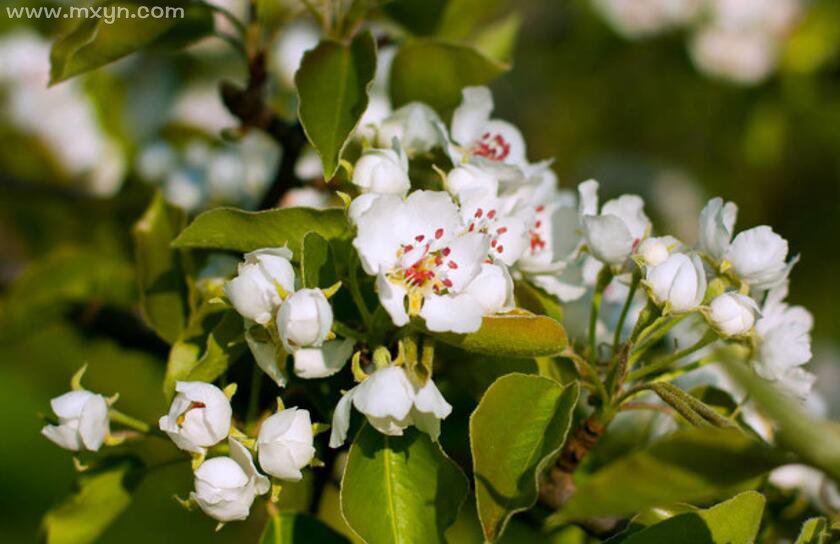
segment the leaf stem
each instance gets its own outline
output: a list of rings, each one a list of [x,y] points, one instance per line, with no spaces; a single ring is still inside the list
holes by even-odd
[[[640,269],[636,268],[633,273],[627,297],[621,311],[621,313],[615,329],[613,344],[613,354],[617,353],[620,345],[622,332],[628,313],[641,279]]]
[[[702,349],[720,338],[714,331],[709,330],[703,337],[694,344],[681,350],[676,351],[669,355],[654,361],[649,364],[634,371],[628,375],[628,381],[637,380],[649,375],[665,369],[675,362]]]
[[[637,348],[631,352],[628,363],[629,368],[632,368],[637,361],[643,356],[646,351],[652,347],[675,326],[691,314],[687,313],[676,316],[664,316],[658,319],[640,335],[640,342]]]
[[[196,0],[196,4],[203,6],[214,12],[219,14],[231,23],[241,35],[245,35],[247,31],[244,23],[230,11],[223,7],[201,0]]]
[[[144,434],[153,434],[157,435],[161,434],[158,430],[154,428],[149,424],[137,418],[128,415],[113,408],[109,409],[109,418],[111,422],[116,423],[123,426],[137,431]]]

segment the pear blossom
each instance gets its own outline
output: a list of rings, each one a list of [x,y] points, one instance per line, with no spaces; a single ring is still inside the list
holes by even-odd
[[[296,375],[305,378],[317,378],[326,377],[336,373],[343,367],[352,353],[353,344],[352,340],[329,340],[333,321],[333,313],[325,294],[319,289],[301,289],[288,297],[282,304],[277,314],[277,329],[281,340],[287,352],[293,354],[295,363],[294,368]]]
[[[167,415],[160,417],[159,428],[168,434],[178,448],[189,452],[202,453],[228,436],[231,425],[232,411],[229,400],[222,390],[211,384],[203,382],[188,382],[178,381],[175,386],[176,393]]]
[[[603,16],[615,31],[628,38],[635,39],[654,35],[689,23],[699,15],[703,6],[703,0],[593,0],[592,4]]]
[[[636,253],[644,265],[649,266],[655,266],[667,260],[673,250],[680,246],[679,241],[672,236],[663,236],[661,237],[651,237],[642,241],[637,248]]]
[[[700,250],[716,260],[721,260],[729,248],[732,238],[738,210],[737,205],[732,202],[724,202],[722,198],[717,197],[710,200],[701,211],[699,225],[699,242]]]
[[[454,143],[447,148],[454,164],[458,165],[469,162],[474,162],[496,170],[501,175],[521,176],[519,169],[527,166],[525,143],[522,135],[518,128],[508,122],[490,118],[494,106],[491,91],[486,87],[467,87],[462,90],[462,101],[453,114],[449,136]],[[445,134],[445,129],[440,130]]]
[[[393,436],[401,436],[405,428],[413,425],[430,436],[434,440],[438,439],[440,431],[440,420],[444,419],[451,413],[452,409],[430,378],[422,387],[413,382],[402,366],[389,366],[375,371],[362,382],[344,394],[335,408],[329,447],[337,448],[344,443],[349,428],[351,407],[355,406],[357,410],[366,416],[369,423],[381,433]]]
[[[270,482],[268,478],[257,471],[249,452],[242,444],[232,438],[229,439],[230,457],[215,457],[203,462],[195,472],[195,490],[189,495],[198,505],[205,514],[221,522],[243,520],[247,518],[252,504],[256,496],[267,493],[270,488]]]
[[[702,302],[705,295],[707,284],[705,273],[702,262],[698,256],[675,253],[660,264],[648,268],[646,274],[646,282],[655,301],[660,304],[669,304],[671,310],[678,313],[687,312],[697,308]]]
[[[245,317],[264,325],[270,321],[274,312],[282,301],[280,288],[287,293],[293,292],[295,275],[290,262],[292,255],[291,251],[285,248],[267,248],[254,251],[245,255],[244,262],[239,265],[238,275],[225,285],[225,292],[236,310]]]
[[[762,308],[762,314],[755,324],[757,340],[757,356],[753,363],[756,372],[765,379],[777,382],[784,388],[803,399],[807,395],[816,378],[800,367],[812,359],[810,334],[813,327],[813,316],[802,306],[790,306],[784,302],[787,292],[787,284],[783,283],[768,292],[766,301]]]
[[[756,289],[768,289],[778,285],[786,279],[797,258],[787,262],[788,244],[786,240],[777,234],[768,226],[760,226],[742,232],[737,235],[724,255],[724,261],[730,264],[733,270],[743,282]]]
[[[59,421],[59,425],[47,425],[41,429],[42,434],[56,444],[63,448],[74,451],[85,450],[98,451],[109,431],[108,403],[104,397],[86,390],[77,390],[68,392],[51,400],[51,406]]]
[[[427,152],[443,143],[438,127],[441,121],[437,113],[425,104],[417,102],[411,102],[394,111],[381,121],[378,127],[377,142],[380,147],[390,146],[394,139],[398,140],[401,146],[409,156]]]
[[[315,456],[315,450],[313,444],[313,431],[309,411],[293,407],[283,410],[272,415],[262,423],[256,443],[256,447],[260,466],[265,472],[279,479],[289,481],[299,481],[302,477],[301,469],[309,464]]]
[[[752,298],[736,292],[728,292],[717,296],[709,303],[709,319],[712,325],[724,336],[738,336],[746,334],[752,329],[759,311],[758,306]]]
[[[394,194],[403,195],[407,193],[411,186],[408,174],[408,159],[397,143],[393,149],[370,149],[364,152],[355,165],[351,181],[364,193]]]
[[[649,233],[651,226],[651,222],[643,211],[644,203],[640,196],[634,195],[624,195],[606,202],[598,214],[597,181],[589,180],[579,186],[583,231],[587,246],[592,255],[605,264],[622,265]]]
[[[402,326],[408,323],[410,316],[421,316],[431,330],[464,333],[475,331],[480,327],[483,309],[478,303],[478,296],[496,298],[487,293],[468,292],[468,286],[479,274],[491,248],[491,236],[486,233],[467,231],[458,208],[446,192],[416,191],[405,200],[393,195],[382,195],[357,219],[357,235],[353,242],[365,271],[376,277],[376,287],[380,300],[395,325]],[[496,253],[503,252],[505,248],[496,248]]]

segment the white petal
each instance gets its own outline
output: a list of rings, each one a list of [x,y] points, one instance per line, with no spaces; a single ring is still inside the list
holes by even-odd
[[[376,288],[381,303],[390,316],[394,324],[399,327],[406,325],[409,321],[409,317],[405,307],[405,298],[407,293],[402,284],[393,283],[386,277],[383,274],[377,275]]]
[[[623,195],[618,198],[609,201],[604,204],[601,211],[601,215],[613,215],[620,218],[624,223],[634,240],[642,240],[648,233],[651,225],[650,221],[643,211],[644,205],[644,201],[638,195]]]
[[[579,199],[579,214],[582,216],[598,214],[598,194],[599,184],[594,178],[581,183],[578,187]]]
[[[306,379],[322,378],[334,375],[342,369],[352,354],[355,343],[352,339],[336,339],[325,343],[319,348],[301,348],[294,352],[294,371],[297,376]]]
[[[109,430],[108,406],[104,398],[100,395],[93,395],[85,404],[80,416],[79,425],[79,433],[86,448],[92,451],[97,451],[101,446]]]
[[[462,146],[468,145],[481,136],[481,132],[488,121],[494,106],[492,96],[489,89],[485,87],[467,87],[462,90],[462,101],[453,114],[451,126],[451,139]]]
[[[350,418],[353,398],[358,390],[358,385],[343,395],[335,407],[333,415],[329,445],[332,448],[338,448],[345,442],[350,423]]]
[[[278,355],[285,359],[286,355],[285,352],[279,353],[273,342],[258,342],[246,327],[245,339],[251,353],[259,367],[276,383],[278,387],[285,387],[287,380],[287,376],[280,370],[280,366],[278,362]]]
[[[54,413],[61,419],[73,419],[79,417],[85,405],[95,394],[89,391],[82,390],[71,391],[64,394],[51,400],[51,407]]]
[[[604,215],[600,216],[585,216],[583,220],[586,243],[593,255],[599,260],[605,263],[618,265],[624,262],[632,251],[634,239],[624,222],[619,217],[612,215]]]
[[[454,332],[460,334],[464,334],[477,331],[482,323],[483,309],[475,298],[467,294],[457,295],[431,295],[426,297],[420,314],[425,321],[427,329],[436,332]]]
[[[485,316],[507,310],[514,306],[513,295],[513,281],[506,267],[502,265],[483,263],[479,273],[465,289],[465,293],[471,295],[481,307]]]
[[[398,420],[405,418],[409,413],[414,400],[414,391],[411,383],[401,367],[387,367],[376,371],[356,387],[356,392],[353,398],[353,403],[356,409],[367,416],[378,418],[392,417]]]
[[[41,433],[47,438],[59,446],[72,451],[79,451],[83,446],[80,435],[76,427],[65,424],[63,425],[47,425],[42,428]]]
[[[357,235],[352,244],[357,249],[363,267],[368,274],[375,274],[388,271],[394,267],[397,261],[397,253],[411,225],[406,206],[400,197],[393,195],[380,195],[370,206],[367,211],[359,216],[357,220]]]

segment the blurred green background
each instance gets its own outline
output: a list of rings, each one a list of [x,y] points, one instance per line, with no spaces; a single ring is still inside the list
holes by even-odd
[[[739,229],[767,223],[790,241],[791,253],[803,255],[792,276],[791,301],[807,306],[816,317],[814,370],[822,377],[817,385],[838,415],[838,401],[830,397],[840,383],[840,281],[840,216],[840,11],[835,0],[815,0],[784,47],[777,72],[759,85],[743,87],[701,75],[690,60],[683,31],[632,41],[617,35],[585,0],[516,2],[523,21],[511,71],[493,84],[498,116],[515,122],[525,134],[531,160],[551,157],[562,186],[571,187],[592,176],[600,180],[607,196],[632,191],[646,196],[655,223],[691,243],[698,212],[708,198],[719,195],[740,205]],[[197,129],[187,121],[155,118],[178,100],[178,90],[199,81],[212,91],[220,74],[241,76],[228,50],[201,43],[173,58],[148,53],[85,78],[80,88],[93,99],[99,124],[117,142],[125,158],[125,183],[114,195],[79,190],[79,178],[56,169],[39,145],[11,129],[14,103],[1,91],[0,198],[0,410],[4,439],[0,454],[0,542],[31,542],[44,512],[69,493],[74,475],[70,456],[41,437],[38,413],[49,412],[48,400],[66,390],[69,377],[84,362],[90,363],[86,385],[107,394],[121,392],[120,409],[153,422],[165,409],[160,387],[167,346],[143,330],[136,312],[130,228],[147,203],[153,188],[139,179],[132,167],[140,148],[164,134],[173,138],[192,138]],[[185,513],[170,497],[188,494],[191,474],[175,465],[140,484],[135,506],[106,532],[103,542],[252,541],[263,525],[259,515],[212,534],[213,522],[199,513]],[[3,38],[28,26],[0,19]],[[50,36],[61,29],[40,20],[29,25]],[[2,71],[20,70],[0,48]],[[226,147],[216,138],[208,137],[209,146]],[[199,107],[199,117],[214,113]]]

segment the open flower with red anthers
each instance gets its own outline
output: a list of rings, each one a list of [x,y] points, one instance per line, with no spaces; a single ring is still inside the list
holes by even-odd
[[[357,235],[353,242],[366,273],[377,276],[376,285],[380,300],[396,326],[406,325],[411,315],[421,317],[431,331],[473,332],[481,326],[481,316],[503,310],[505,305],[496,304],[499,300],[508,301],[511,281],[479,281],[483,264],[499,268],[502,277],[508,277],[503,264],[497,264],[487,257],[494,237],[480,230],[469,232],[456,205],[447,192],[415,191],[404,200],[396,195],[382,195],[357,220]]]

